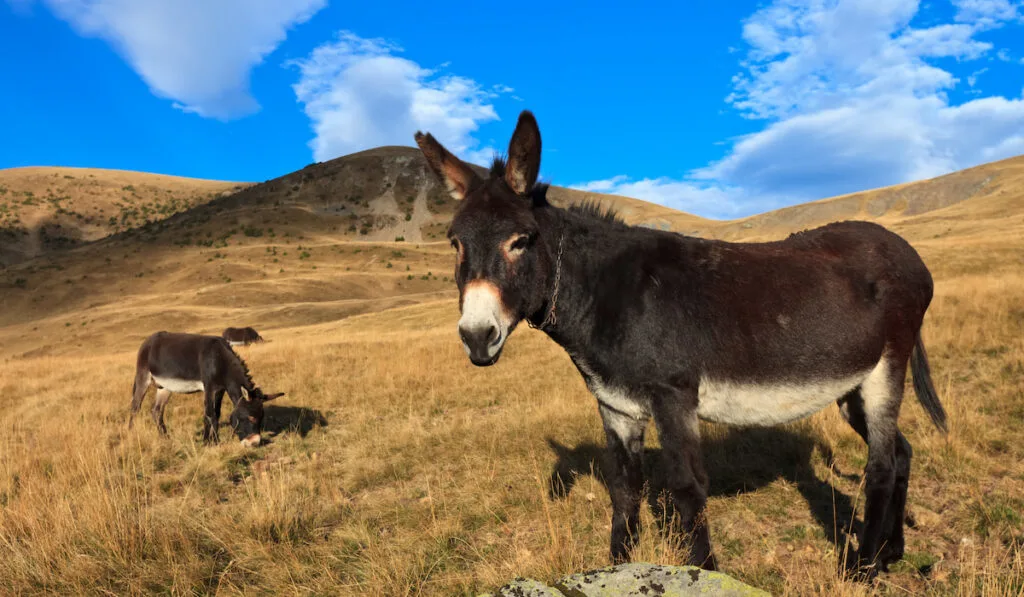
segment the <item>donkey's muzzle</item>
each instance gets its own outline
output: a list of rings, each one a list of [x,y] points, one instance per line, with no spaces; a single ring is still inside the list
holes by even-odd
[[[492,324],[470,328],[459,327],[459,334],[465,349],[472,363],[478,366],[488,366],[494,364],[500,355],[504,339],[499,329]]]
[[[242,446],[248,448],[253,448],[258,447],[261,443],[261,438],[260,434],[253,434],[241,440]]]

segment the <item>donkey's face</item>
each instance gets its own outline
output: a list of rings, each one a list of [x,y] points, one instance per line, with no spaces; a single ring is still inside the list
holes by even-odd
[[[243,397],[235,406],[230,417],[230,424],[245,447],[255,447],[260,445],[264,414],[263,403],[285,395],[281,393],[266,395],[257,387],[247,395]]]
[[[496,163],[486,180],[449,152],[429,134],[416,133],[415,138],[430,167],[446,185],[450,194],[463,203],[453,219],[448,236],[457,254],[455,276],[460,293],[459,335],[472,364],[485,367],[497,362],[504,344],[518,322],[537,310],[543,301],[543,289],[549,268],[540,247],[537,221],[534,216],[531,196],[539,170],[541,142],[537,124],[531,113],[525,111],[521,114],[509,147],[508,164]]]

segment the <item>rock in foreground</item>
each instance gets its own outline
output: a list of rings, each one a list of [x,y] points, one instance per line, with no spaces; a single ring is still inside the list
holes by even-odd
[[[663,566],[639,563],[629,563],[566,576],[549,586],[535,580],[519,578],[491,593],[480,597],[685,597],[694,596],[751,597],[770,596],[767,592],[750,586],[719,572],[711,572],[692,566]]]

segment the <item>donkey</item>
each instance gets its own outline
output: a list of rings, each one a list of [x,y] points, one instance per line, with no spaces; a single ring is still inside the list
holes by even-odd
[[[233,346],[246,345],[265,341],[254,328],[250,327],[241,328],[229,327],[223,331],[221,336]]]
[[[897,425],[908,361],[911,365],[915,392],[934,424],[944,433],[947,419],[933,386],[920,329],[934,290],[930,272],[912,247],[902,238],[873,223],[854,221],[834,223],[774,242],[729,243],[627,225],[612,212],[587,203],[560,210],[546,200],[547,184],[537,184],[542,140],[533,114],[523,111],[511,139],[506,160],[497,157],[484,179],[429,135],[418,131],[414,137],[431,169],[461,203],[447,234],[456,253],[455,278],[460,294],[458,332],[471,362],[479,367],[496,364],[511,332],[524,319],[565,349],[597,401],[606,435],[612,507],[611,558],[617,563],[628,559],[639,529],[639,508],[644,481],[641,462],[646,424],[653,417],[667,458],[666,479],[676,513],[676,528],[688,537],[690,563],[716,570],[705,513],[708,480],[700,453],[698,419],[743,426],[767,426],[795,421],[836,402],[843,417],[868,444],[865,523],[859,539],[859,553],[848,565],[862,578],[871,578],[904,555],[903,525],[912,449]]]
[[[222,337],[160,331],[148,337],[142,344],[138,352],[129,423],[130,429],[150,385],[155,383],[157,391],[151,414],[161,435],[167,434],[163,413],[172,392],[186,394],[204,392],[205,408],[203,439],[208,443],[219,442],[219,424],[223,397],[226,392],[234,406],[229,422],[244,446],[255,447],[261,443],[264,403],[284,395],[280,393],[266,395],[253,383],[246,364]]]

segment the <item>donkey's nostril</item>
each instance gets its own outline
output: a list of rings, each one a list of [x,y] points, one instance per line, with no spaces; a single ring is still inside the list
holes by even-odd
[[[468,349],[473,350],[493,349],[501,340],[501,333],[497,326],[489,324],[484,326],[471,328],[459,328],[459,334],[463,343]]]

